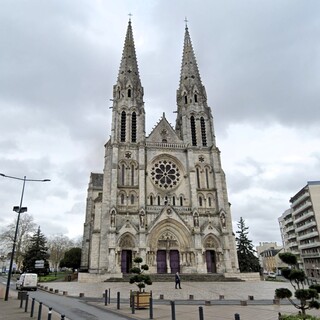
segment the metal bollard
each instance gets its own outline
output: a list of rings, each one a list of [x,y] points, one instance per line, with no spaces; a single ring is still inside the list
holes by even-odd
[[[234,316],[235,316],[235,320],[240,320],[240,316],[237,312]]]
[[[153,299],[151,296],[149,299],[149,318],[152,319],[153,319]]]
[[[31,306],[30,317],[32,318],[34,314],[34,308],[35,302],[35,298],[32,298],[32,302]]]
[[[132,314],[135,314],[134,297],[134,294],[133,296],[132,291],[130,296],[131,302],[131,308]]]
[[[27,294],[26,297],[25,308],[25,312],[27,312],[28,308],[29,294]]]
[[[171,320],[176,320],[175,313],[175,302],[174,301],[170,301],[171,309]]]
[[[109,289],[108,292],[109,290],[108,295],[108,300],[109,298],[108,303],[109,305],[110,303],[111,296],[110,291],[110,287]]]
[[[23,304],[23,299],[24,301],[23,296],[21,293],[20,298],[20,308],[22,308]]]
[[[204,318],[203,307],[201,306],[199,306],[199,320],[204,320]]]
[[[64,320],[65,319],[65,315],[61,315],[61,320]]]
[[[42,302],[39,302],[39,304],[38,315],[37,320],[41,320],[42,310]]]
[[[52,307],[49,307],[48,317],[47,320],[51,320],[52,316]]]
[[[105,293],[105,307],[108,303],[108,291],[106,288]]]
[[[120,307],[120,292],[117,292],[117,308],[119,311]]]

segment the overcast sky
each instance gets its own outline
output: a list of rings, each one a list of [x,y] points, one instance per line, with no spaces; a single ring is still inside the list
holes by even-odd
[[[132,23],[141,80],[144,90],[147,130],[148,135],[165,110],[168,121],[175,125],[176,91],[178,87],[186,16],[201,76],[213,114],[218,147],[221,151],[222,165],[226,175],[235,231],[240,217],[244,218],[249,229],[249,237],[256,244],[262,241],[281,241],[277,218],[290,206],[289,199],[310,181],[320,179],[320,40],[320,1],[270,0],[265,1],[163,0],[116,0],[37,0],[1,0],[0,16],[0,172],[8,175],[33,179],[50,178],[51,182],[42,183],[30,182],[26,184],[24,204],[46,236],[61,233],[73,238],[82,235],[85,216],[86,193],[90,172],[103,172],[104,146],[110,134],[112,88],[117,78],[128,20],[128,13],[132,13]],[[12,207],[19,204],[22,182],[0,177],[0,228],[12,222],[15,216]]]

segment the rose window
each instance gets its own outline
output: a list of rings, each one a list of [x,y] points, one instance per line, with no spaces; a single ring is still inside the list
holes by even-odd
[[[161,160],[156,163],[155,163],[151,169],[151,178],[156,186],[157,186],[164,189],[169,189],[173,188],[179,184],[180,178],[181,175],[178,167],[173,161],[167,160]]]

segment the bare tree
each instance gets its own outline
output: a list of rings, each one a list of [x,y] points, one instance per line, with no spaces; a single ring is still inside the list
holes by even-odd
[[[32,235],[36,230],[36,225],[34,222],[33,217],[29,214],[25,212],[20,214],[19,226],[17,236],[17,240],[15,254],[15,258],[18,270],[19,269],[20,271],[23,259],[23,255],[28,245],[29,240]],[[14,221],[2,229],[0,235],[0,239],[4,247],[7,252],[11,252],[13,244],[17,220],[17,216]]]
[[[49,248],[49,255],[50,253],[49,261],[51,262],[51,266],[56,270],[57,270],[60,262],[63,258],[66,251],[73,247],[73,241],[68,238],[68,237],[61,234],[57,234],[52,236],[48,238],[47,244]]]

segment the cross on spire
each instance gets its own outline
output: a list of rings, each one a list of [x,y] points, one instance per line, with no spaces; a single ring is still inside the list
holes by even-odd
[[[132,14],[130,13],[128,14],[129,18],[130,23],[131,21]]]
[[[187,23],[188,25],[188,21],[187,17],[185,17],[184,22],[185,22],[185,26],[188,27],[188,26]]]

